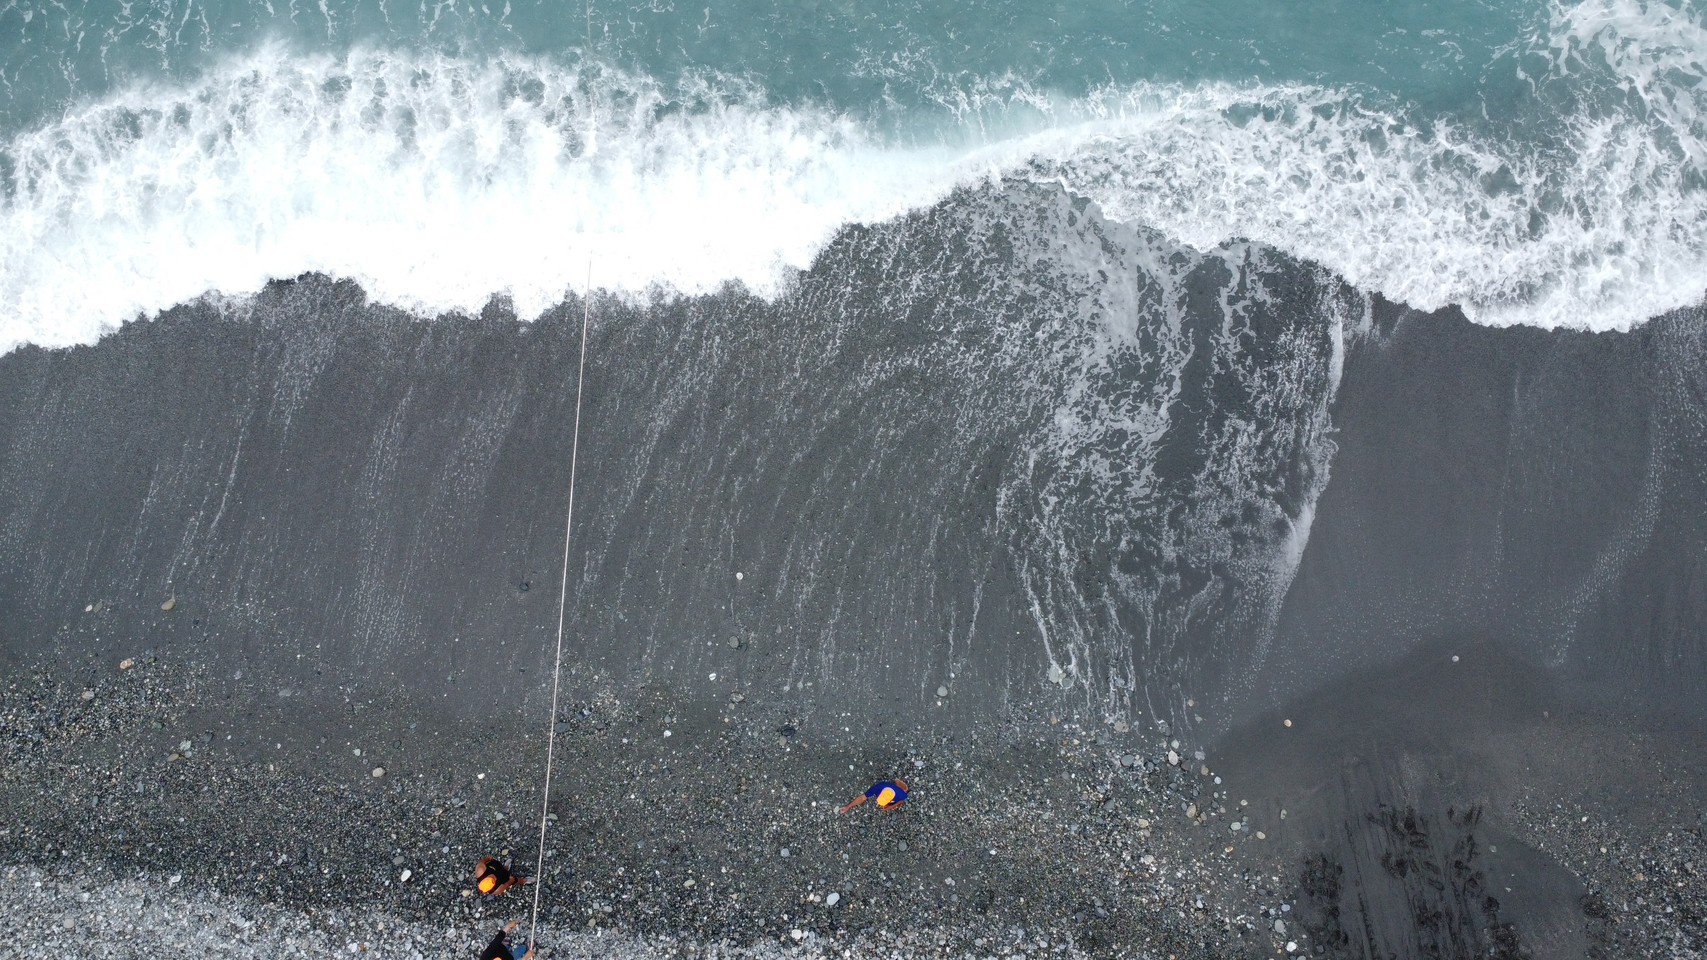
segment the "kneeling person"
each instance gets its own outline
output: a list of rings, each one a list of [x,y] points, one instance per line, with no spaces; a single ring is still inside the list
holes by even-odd
[[[476,888],[483,894],[494,896],[501,895],[513,887],[525,884],[528,878],[517,876],[502,862],[490,856],[480,859],[475,868]]]
[[[847,813],[869,800],[873,800],[879,809],[888,812],[896,812],[909,797],[909,789],[903,780],[884,780],[874,784],[863,794],[839,809],[838,813]]]

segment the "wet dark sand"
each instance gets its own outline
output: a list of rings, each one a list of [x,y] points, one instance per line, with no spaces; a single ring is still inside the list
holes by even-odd
[[[1308,429],[1276,423],[1270,458],[1246,462],[1197,443],[1274,412],[1305,420],[1326,390],[1322,317],[1297,309],[1347,292],[1303,265],[1279,261],[1247,338],[1290,355],[1196,354],[1203,393],[1178,400],[1185,430],[1164,449],[1171,501],[1129,518],[1094,489],[1055,533],[1082,550],[1064,559],[1015,498],[1044,495],[1025,471],[1060,397],[1012,389],[1034,358],[977,341],[998,308],[1029,344],[1028,309],[929,295],[903,323],[891,315],[911,276],[871,276],[879,232],[850,230],[782,309],[730,296],[608,318],[591,395],[585,530],[576,560],[545,919],[573,955],[663,955],[705,948],[999,955],[1415,957],[1677,957],[1703,954],[1703,623],[1707,621],[1707,322],[1693,310],[1621,335],[1486,329],[1381,303],[1343,354],[1329,477],[1295,570],[1270,561],[1317,470]],[[249,955],[323,955],[365,942],[423,955],[469,955],[516,905],[463,896],[473,859],[494,849],[533,858],[556,595],[573,310],[522,326],[502,311],[424,323],[370,306],[352,286],[312,278],[272,288],[242,320],[196,304],[79,350],[0,356],[0,869],[4,943],[83,934],[93,955],[133,956],[126,916],[150,917],[149,954],[232,936]],[[1014,261],[962,249],[964,222],[936,211],[904,223],[907,252],[954,266],[940,289],[975,293],[1012,280]],[[1193,345],[1222,350],[1222,299],[1247,288],[1218,261],[1182,261]],[[1062,610],[1093,610],[1076,674],[1052,683],[1030,585],[1054,588]],[[873,779],[898,774],[919,789],[901,816],[830,814]],[[1239,363],[1305,370],[1288,407],[1221,375]],[[1175,590],[1159,602],[1114,594],[1118,576]],[[1078,209],[1044,196],[1038,209],[1088,231]],[[1274,617],[1245,603],[1278,585]]]
[[[1285,824],[1269,833],[1298,881],[1298,912],[1305,929],[1334,955],[1600,957],[1693,955],[1707,938],[1707,738],[1694,720],[1631,715],[1576,702],[1549,679],[1491,644],[1432,644],[1388,670],[1364,671],[1263,716],[1219,745],[1226,778],[1249,789],[1254,819],[1272,822],[1285,810]]]

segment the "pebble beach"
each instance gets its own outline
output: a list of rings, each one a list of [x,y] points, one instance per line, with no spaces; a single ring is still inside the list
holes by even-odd
[[[1276,809],[1263,784],[1223,779],[1212,753],[1164,733],[1050,717],[1004,722],[976,735],[928,735],[874,747],[847,732],[806,729],[750,698],[694,707],[647,693],[574,701],[560,710],[538,938],[551,957],[729,956],[1192,957],[1356,955],[1354,918],[1340,915],[1329,856],[1315,847],[1309,811]],[[266,754],[220,738],[196,700],[209,686],[171,658],[147,658],[90,681],[69,682],[37,670],[5,687],[0,764],[0,869],[5,943],[74,943],[83,957],[151,956],[186,949],[218,956],[472,956],[507,919],[528,920],[532,887],[493,900],[472,891],[471,864],[490,851],[530,875],[536,857],[543,737],[474,730],[428,747],[374,730],[368,745]],[[1707,853],[1699,820],[1682,829],[1617,825],[1611,837],[1584,812],[1529,799],[1503,815],[1533,848],[1581,854],[1583,942],[1594,956],[1698,956],[1703,948]],[[907,778],[915,796],[900,813],[834,811],[853,794],[883,775]],[[1497,909],[1483,941],[1495,955],[1529,955],[1518,933],[1500,940]],[[1489,888],[1485,861],[1452,883]],[[1410,846],[1428,848],[1428,822],[1412,816]]]

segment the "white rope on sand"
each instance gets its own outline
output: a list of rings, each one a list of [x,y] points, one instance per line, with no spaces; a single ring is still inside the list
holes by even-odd
[[[566,618],[567,583],[575,496],[584,378],[590,320],[592,259],[589,252],[586,284],[584,293],[572,436],[571,459],[569,472],[558,620],[551,703],[547,726],[548,740],[536,867],[533,877],[534,894],[526,942],[531,950],[537,951],[537,927],[543,889],[543,866],[545,857],[560,685],[561,667]],[[590,56],[592,47],[592,0],[587,0],[586,11],[587,46],[585,56]],[[589,101],[589,123],[596,123],[596,110]]]
[[[550,713],[548,717],[548,746],[545,771],[538,853],[533,879],[534,893],[527,943],[537,950],[536,932],[543,888],[543,873],[559,696],[562,654],[566,617],[567,584],[578,455],[578,447],[591,301],[591,264],[589,260],[587,289],[584,295],[583,322],[581,326],[580,356],[577,374],[575,407],[567,501],[559,611]]]

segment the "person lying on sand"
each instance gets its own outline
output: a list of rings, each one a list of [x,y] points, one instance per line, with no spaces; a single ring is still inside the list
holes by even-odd
[[[491,856],[485,856],[475,866],[475,876],[477,889],[483,894],[494,896],[502,894],[515,886],[524,885],[528,878],[517,876],[502,862]]]
[[[480,955],[479,960],[530,960],[534,952],[532,945],[525,941],[513,947],[509,942],[509,936],[519,925],[519,921],[512,920],[496,933],[492,940]]]
[[[884,780],[874,784],[860,796],[839,809],[838,813],[846,813],[859,806],[869,799],[875,801],[878,808],[887,812],[896,812],[909,797],[909,789],[903,780]]]

